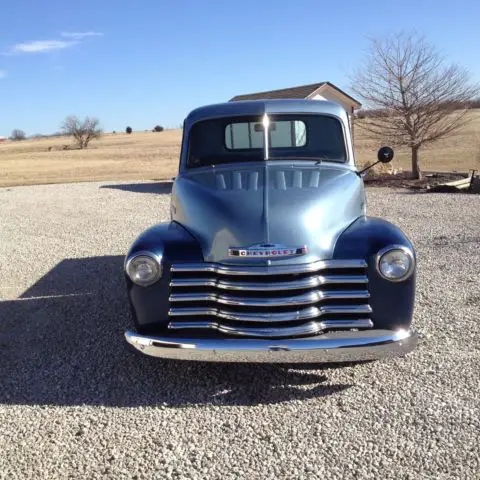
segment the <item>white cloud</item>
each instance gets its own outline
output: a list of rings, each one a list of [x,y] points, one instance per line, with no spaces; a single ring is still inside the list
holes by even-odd
[[[78,41],[72,40],[67,41],[61,40],[39,40],[16,44],[10,50],[10,54],[21,53],[39,53],[58,50],[69,48],[79,43]]]
[[[4,78],[8,75],[7,74],[5,70],[0,70],[0,79]]]
[[[82,42],[89,37],[96,37],[104,35],[102,33],[91,31],[87,31],[83,32],[63,32],[60,34],[63,39],[42,40],[38,40],[20,43],[14,45],[3,55],[12,55],[26,53],[40,53],[66,49],[70,48]]]
[[[61,35],[62,37],[69,38],[76,40],[82,40],[88,37],[92,37],[101,36],[103,35],[103,33],[91,31],[87,31],[85,32],[62,32]]]

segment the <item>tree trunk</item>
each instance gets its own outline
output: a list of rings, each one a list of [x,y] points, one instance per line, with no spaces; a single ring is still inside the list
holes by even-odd
[[[412,178],[415,179],[421,179],[422,177],[422,173],[420,169],[419,162],[419,157],[418,153],[419,147],[415,146],[414,145],[411,149],[412,172]]]

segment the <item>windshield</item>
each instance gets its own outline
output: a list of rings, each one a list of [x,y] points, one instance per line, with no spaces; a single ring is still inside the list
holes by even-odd
[[[241,117],[206,120],[196,123],[190,131],[190,136],[187,165],[194,168],[213,164],[282,159],[283,160],[322,160],[342,163],[346,161],[346,154],[344,136],[342,126],[338,119],[324,115],[281,115],[269,116],[265,115],[261,117]]]

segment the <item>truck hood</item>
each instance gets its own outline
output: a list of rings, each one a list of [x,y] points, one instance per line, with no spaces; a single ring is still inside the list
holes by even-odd
[[[360,216],[364,215],[365,205],[363,182],[349,167],[327,164],[297,166],[293,163],[270,161],[234,167],[230,165],[192,170],[176,179],[172,193],[172,220],[182,224],[200,243],[205,261],[242,264],[265,265],[292,263],[303,263],[332,258],[336,240],[343,230]],[[271,245],[278,249],[308,247],[298,256],[271,258],[229,256],[229,248],[247,248],[258,244]]]

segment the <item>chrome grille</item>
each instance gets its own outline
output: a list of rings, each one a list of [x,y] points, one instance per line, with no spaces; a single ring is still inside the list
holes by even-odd
[[[328,330],[373,328],[373,324],[370,317],[372,312],[369,302],[368,280],[366,272],[367,264],[362,260],[329,260],[306,264],[258,267],[233,266],[211,263],[193,263],[175,264],[171,266],[169,329],[177,331],[196,329],[231,336],[246,336],[264,338],[298,337],[318,334]]]

